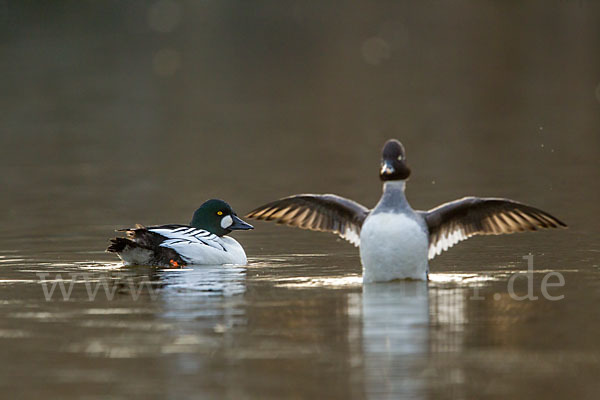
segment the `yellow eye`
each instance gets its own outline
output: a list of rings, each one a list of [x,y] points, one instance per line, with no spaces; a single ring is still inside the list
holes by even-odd
[[[221,216],[219,215],[223,215],[223,212],[222,211],[218,211],[217,214],[217,215]]]

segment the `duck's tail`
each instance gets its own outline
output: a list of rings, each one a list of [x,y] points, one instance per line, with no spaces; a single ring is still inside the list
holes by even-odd
[[[130,239],[117,237],[112,239],[110,244],[106,251],[116,253],[126,264],[145,265],[150,265],[154,258],[154,252],[150,249],[143,246]]]
[[[183,267],[187,264],[178,253],[173,249],[157,245],[147,244],[146,242],[133,240],[128,238],[117,237],[110,240],[112,242],[105,251],[115,253],[122,259],[126,265],[148,265],[163,266],[173,268]],[[134,234],[129,234],[130,237],[134,237]]]
[[[117,237],[110,240],[112,242],[106,250],[108,252],[119,253],[123,252],[126,248],[128,246],[134,247],[138,245],[137,244],[129,239]]]

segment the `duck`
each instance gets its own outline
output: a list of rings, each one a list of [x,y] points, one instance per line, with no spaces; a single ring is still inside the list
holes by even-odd
[[[117,232],[125,232],[126,237],[118,237],[110,240],[111,244],[105,251],[116,254],[127,265],[165,266],[171,268],[178,268],[188,265],[198,265],[209,264],[213,265],[230,264],[243,265],[247,264],[247,258],[243,247],[233,238],[225,236],[235,230],[251,230],[253,226],[240,219],[228,203],[219,199],[210,199],[205,202],[194,212],[191,222],[187,225],[174,224],[145,227],[138,224],[133,228],[118,229]]]
[[[428,280],[429,261],[458,243],[475,235],[495,235],[538,230],[545,228],[567,228],[566,224],[550,214],[537,208],[507,198],[466,197],[443,204],[427,211],[413,210],[405,195],[406,184],[412,170],[408,167],[404,145],[396,139],[390,139],[383,145],[379,175],[383,188],[382,196],[374,208],[370,209],[352,200],[333,194],[298,194],[276,200],[257,207],[246,215],[247,218],[274,222],[304,229],[331,232],[350,242],[359,248],[364,283],[380,282],[404,279]]]

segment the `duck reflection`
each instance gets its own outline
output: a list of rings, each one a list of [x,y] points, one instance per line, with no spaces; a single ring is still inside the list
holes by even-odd
[[[429,303],[427,282],[403,281],[383,284],[368,284],[363,287],[362,295],[349,295],[349,315],[358,317],[362,348],[365,391],[367,395],[384,398],[421,398],[424,392],[424,384],[419,365],[428,352],[429,344]]]
[[[348,295],[348,314],[351,320],[349,335],[351,343],[355,343],[353,365],[362,364],[365,393],[367,397],[388,398],[428,398],[432,390],[436,391],[435,375],[449,383],[455,383],[461,379],[462,371],[459,367],[442,372],[437,366],[436,361],[432,361],[431,354],[450,354],[462,350],[464,338],[464,327],[468,320],[467,306],[468,294],[467,288],[454,285],[448,286],[438,286],[429,282],[403,281],[384,284],[363,285],[362,293],[352,293]]]
[[[245,281],[246,277],[246,268],[235,265],[203,265],[177,270],[159,270],[159,276],[165,285],[165,289],[171,293],[184,293],[192,291],[198,294],[210,295],[229,296],[243,294],[246,289]]]
[[[175,295],[214,296],[231,296],[245,293],[246,268],[235,265],[200,265],[198,266],[191,266],[181,269],[158,269],[154,267],[145,267],[141,266],[127,267],[120,270],[120,286],[124,289],[130,289],[132,282],[142,296],[149,294],[152,299],[160,297]],[[142,289],[146,289],[144,294]]]

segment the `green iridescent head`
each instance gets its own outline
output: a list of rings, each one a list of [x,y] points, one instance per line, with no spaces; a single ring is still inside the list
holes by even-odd
[[[217,199],[212,199],[207,201],[196,210],[190,223],[190,226],[208,231],[219,236],[223,236],[228,234],[234,230],[246,230],[253,229],[253,226],[240,219],[232,209],[225,201]]]

